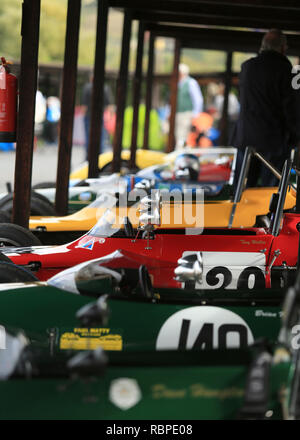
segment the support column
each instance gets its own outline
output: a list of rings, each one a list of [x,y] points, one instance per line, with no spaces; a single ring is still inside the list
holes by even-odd
[[[128,69],[129,55],[131,31],[132,18],[130,10],[125,10],[124,17],[123,26],[122,45],[121,58],[118,78],[117,83],[116,110],[116,127],[113,145],[113,155],[112,172],[119,172],[121,167],[121,157],[122,143],[124,119],[124,114],[126,102],[128,75]]]
[[[71,158],[75,102],[77,71],[78,48],[80,20],[81,0],[68,0],[67,21],[66,29],[64,63],[61,98],[61,114],[59,136],[59,144],[56,189],[55,206],[58,215],[66,215],[68,211],[68,198],[69,178],[71,163]]]
[[[34,127],[35,103],[37,84],[38,56],[40,16],[40,0],[24,0],[22,6],[22,26],[21,31],[22,39],[20,80],[19,89],[19,105],[17,125],[16,148],[13,209],[12,222],[24,227],[28,227],[29,222],[31,186]]]
[[[181,44],[180,40],[175,40],[174,57],[174,63],[173,72],[171,77],[170,92],[171,96],[170,103],[170,114],[169,125],[170,123],[168,140],[167,153],[173,151],[175,147],[175,122],[177,103],[178,81],[179,77],[179,73],[178,69],[180,58]]]
[[[99,145],[101,141],[103,126],[102,122],[103,120],[104,93],[105,75],[105,57],[107,34],[108,6],[107,0],[98,0],[98,6],[97,29],[95,55],[93,81],[93,86],[91,100],[91,112],[90,131],[88,151],[88,157],[89,165],[88,178],[98,177],[98,165]]]
[[[227,146],[229,141],[228,136],[229,135],[228,128],[228,111],[229,95],[231,87],[232,79],[232,60],[233,52],[227,52],[226,66],[225,79],[224,78],[225,83],[224,96],[223,104],[222,115],[220,123],[220,132],[221,130],[220,139],[220,146]]]
[[[139,110],[141,93],[142,73],[142,66],[144,43],[144,24],[141,20],[139,23],[137,51],[135,75],[133,82],[133,114],[132,131],[131,146],[130,165],[130,169],[136,168],[136,156],[137,142],[138,128]]]
[[[143,149],[149,149],[149,138],[150,116],[152,104],[152,90],[153,82],[154,60],[154,45],[155,39],[153,33],[154,32],[150,32],[149,45],[148,62],[148,66],[146,82],[146,102],[145,117],[144,134],[143,145]]]

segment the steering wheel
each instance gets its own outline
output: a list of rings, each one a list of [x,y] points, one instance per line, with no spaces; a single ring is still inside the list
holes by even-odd
[[[126,237],[134,237],[134,230],[132,224],[129,219],[128,217],[124,217],[124,229]]]
[[[147,298],[153,298],[153,291],[152,284],[148,270],[146,266],[142,264],[139,268],[139,282],[143,296]]]

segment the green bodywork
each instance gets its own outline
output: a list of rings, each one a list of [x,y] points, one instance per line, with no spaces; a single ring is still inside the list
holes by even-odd
[[[96,199],[97,195],[97,193],[90,190],[88,188],[82,193],[84,194],[79,194],[69,197],[68,202],[68,214],[72,214],[86,207],[87,206]]]
[[[86,377],[72,376],[65,367],[57,368],[57,364],[63,360],[58,359],[55,365],[55,359],[42,359],[42,365],[48,365],[47,376],[43,373],[30,379],[13,376],[9,380],[0,382],[0,419],[58,419],[147,420],[237,419],[243,402],[246,379],[253,352],[249,350],[231,350],[226,352],[221,351],[195,352],[168,352],[121,354],[111,352],[106,370],[103,374]],[[281,405],[291,363],[286,362],[271,367],[271,387],[268,407],[272,418],[279,419],[283,417]],[[130,408],[120,408],[118,398],[112,399],[113,382],[121,379],[133,380],[136,393]]]
[[[110,313],[107,324],[100,326],[101,332],[84,330],[75,316],[77,311],[83,306],[93,301],[92,297],[70,293],[42,283],[28,285],[24,288],[14,288],[0,291],[0,323],[5,326],[21,328],[30,334],[38,335],[47,344],[51,332],[53,345],[59,349],[62,336],[66,338],[72,334],[74,338],[86,340],[86,349],[91,348],[90,343],[96,343],[95,338],[107,336],[103,339],[111,338],[120,341],[112,344],[112,350],[132,351],[141,350],[155,350],[157,338],[160,330],[167,320],[182,310],[197,307],[215,307],[216,312],[226,309],[239,316],[250,328],[254,340],[266,336],[271,342],[277,339],[281,321],[281,305],[283,294],[279,291],[264,290],[255,292],[219,291],[189,291],[177,289],[155,289],[155,300],[141,297],[137,293],[129,296],[113,293],[108,297],[107,302]],[[66,344],[72,348],[72,338],[69,337],[70,342]],[[92,290],[96,289],[94,281]],[[103,347],[108,350],[109,344]],[[203,321],[199,325],[200,332]]]
[[[243,346],[236,348],[214,350],[204,344],[200,347],[171,346],[171,351],[157,350],[157,339],[161,329],[169,318],[187,309],[213,307],[222,312],[230,311],[243,320],[250,329],[254,340],[265,337],[274,351],[281,324],[281,316],[283,292],[274,290],[248,291],[194,291],[171,289],[155,289],[153,298],[142,297],[138,289],[125,296],[106,282],[94,280],[84,286],[85,295],[74,294],[42,283],[30,284],[19,287],[11,285],[7,290],[0,290],[0,323],[6,328],[19,328],[24,331],[29,343],[27,349],[33,353],[28,357],[34,366],[25,373],[19,369],[6,380],[0,381],[0,419],[45,419],[160,420],[237,419],[243,406],[245,387],[255,348]],[[283,409],[289,407],[289,393],[293,379],[294,365],[289,356],[271,363],[269,384],[268,417],[282,420],[285,415]],[[83,353],[87,354],[100,345],[107,351],[108,363],[104,373],[91,372],[87,375],[73,374],[66,366],[67,360]],[[109,293],[106,300],[110,314],[104,326],[88,328],[82,326],[75,316],[78,310],[96,299],[85,294],[89,291],[91,295]],[[126,409],[122,408],[117,400],[112,399],[112,389],[122,378],[138,390],[138,398]]]

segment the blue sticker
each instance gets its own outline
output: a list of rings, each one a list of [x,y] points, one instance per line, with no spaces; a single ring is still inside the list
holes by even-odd
[[[96,240],[93,239],[91,240],[90,240],[84,244],[79,246],[79,247],[84,248],[90,250],[92,250],[94,245],[94,241]]]

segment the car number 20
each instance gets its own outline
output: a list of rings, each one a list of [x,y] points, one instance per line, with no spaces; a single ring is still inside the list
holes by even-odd
[[[193,287],[201,289],[246,289],[261,288],[265,287],[266,258],[264,253],[256,252],[216,252],[202,251],[203,265],[203,271],[202,282],[192,282],[183,283],[183,287]],[[195,254],[196,260],[196,251],[185,251],[182,255],[182,259],[186,256]]]

